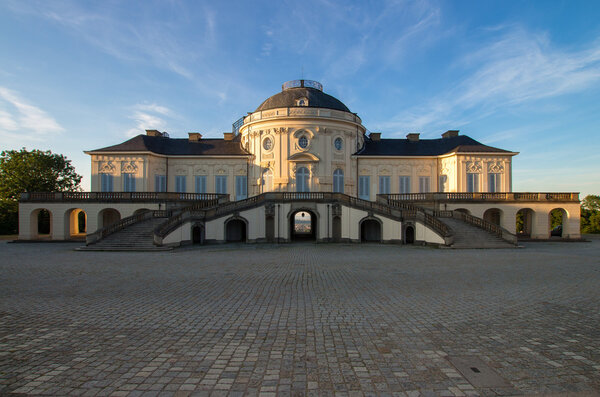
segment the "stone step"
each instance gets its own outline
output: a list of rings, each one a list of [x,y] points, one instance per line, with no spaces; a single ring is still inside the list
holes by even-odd
[[[450,248],[464,249],[462,248],[515,248],[515,245],[505,241],[494,234],[469,224],[461,220],[452,218],[441,218],[439,219],[453,229],[454,237],[454,241]]]

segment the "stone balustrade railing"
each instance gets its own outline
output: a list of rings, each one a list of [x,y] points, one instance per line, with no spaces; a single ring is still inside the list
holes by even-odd
[[[102,202],[164,202],[209,201],[214,205],[229,201],[229,195],[225,194],[205,193],[187,193],[165,192],[27,192],[21,193],[20,202],[71,202],[75,201]]]
[[[419,193],[397,194],[378,195],[390,200],[411,202],[428,201],[485,201],[489,202],[498,201],[514,201],[545,202],[549,201],[572,202],[579,202],[579,193],[563,192],[548,193],[526,192],[511,192],[489,193],[443,193],[438,192],[434,193]]]
[[[252,123],[252,122],[274,118],[280,118],[291,117],[295,118],[302,117],[312,117],[329,118],[343,120],[361,124],[361,119],[355,114],[337,110],[320,108],[302,107],[289,107],[285,108],[278,108],[255,112],[245,117],[244,118],[244,124]]]

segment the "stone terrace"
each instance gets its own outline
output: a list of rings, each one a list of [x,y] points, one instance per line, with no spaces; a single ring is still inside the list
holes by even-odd
[[[291,245],[217,246],[152,253],[76,252],[74,243],[0,244],[0,393],[127,396],[148,395],[422,395],[506,395],[572,393],[591,396],[600,390],[600,239],[587,243],[532,243],[518,250],[451,250],[385,245]],[[455,365],[460,358],[467,361],[467,369]]]

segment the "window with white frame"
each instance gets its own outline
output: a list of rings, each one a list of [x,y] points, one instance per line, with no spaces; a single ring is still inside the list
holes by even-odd
[[[159,174],[155,175],[155,192],[166,192],[166,175],[157,175]]]
[[[309,192],[309,172],[307,168],[305,167],[299,167],[296,171],[295,177],[296,181],[296,191],[299,192]]]
[[[334,171],[333,178],[333,191],[337,193],[344,193],[344,174],[342,169],[337,169]]]
[[[242,200],[247,198],[247,179],[246,175],[237,175],[235,179],[236,199],[237,200]]]
[[[359,198],[365,200],[370,200],[370,176],[359,176]]]
[[[218,194],[227,194],[227,176],[225,175],[218,175],[216,176],[215,177],[215,192]]]
[[[177,175],[175,178],[175,191],[180,193],[184,193],[187,191],[186,188],[186,176],[184,175]]]
[[[195,193],[206,193],[207,191],[206,185],[207,177],[204,175],[196,175],[195,178]]]
[[[134,174],[126,173],[122,174],[123,184],[123,191],[126,192],[135,192],[136,190],[135,182],[135,178]]]
[[[488,176],[488,191],[491,192],[499,192],[502,190],[501,183],[501,174],[497,173],[489,173]]]
[[[479,192],[479,174],[475,173],[467,173],[467,192],[471,193],[475,192]]]
[[[101,192],[112,192],[113,190],[113,175],[105,173],[101,173]]]
[[[422,193],[426,193],[430,192],[430,177],[428,176],[423,176],[419,177],[419,192]]]
[[[379,194],[390,194],[390,176],[379,176]]]
[[[400,176],[399,179],[399,193],[402,194],[406,194],[411,193],[411,180],[410,176]]]

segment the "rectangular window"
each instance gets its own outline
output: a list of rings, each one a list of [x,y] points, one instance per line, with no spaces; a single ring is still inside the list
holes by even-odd
[[[364,200],[370,200],[370,176],[359,176],[359,198],[363,199]]]
[[[445,192],[447,189],[447,185],[446,187],[448,177],[446,176],[448,175],[440,175],[439,178],[439,184],[438,188],[439,192]]]
[[[475,192],[479,192],[479,174],[473,173],[467,173],[467,192],[471,193]]]
[[[419,192],[422,193],[426,193],[430,192],[430,177],[426,176],[427,177],[419,177]]]
[[[206,176],[202,175],[200,176],[195,176],[195,193],[206,193]]]
[[[390,176],[379,176],[379,194],[390,194]]]
[[[125,173],[127,174],[122,174],[123,178],[123,191],[126,192],[135,192],[135,177],[133,174]]]
[[[399,179],[399,193],[402,194],[406,194],[411,193],[411,180],[410,176],[400,176]]]
[[[155,192],[166,192],[166,175],[155,175]]]
[[[102,173],[101,176],[101,192],[112,192],[113,190],[113,176],[109,174]]]
[[[215,192],[218,194],[227,194],[227,176],[219,175],[220,176],[215,176]]]
[[[239,175],[235,177],[236,185],[236,200],[242,200],[247,198],[247,177],[244,175],[241,176]]]
[[[184,175],[177,175],[175,178],[175,191],[179,193],[185,193],[186,191],[186,176]]]
[[[489,173],[488,176],[488,184],[489,192],[500,192],[502,188],[501,187],[501,174],[495,173]]]

